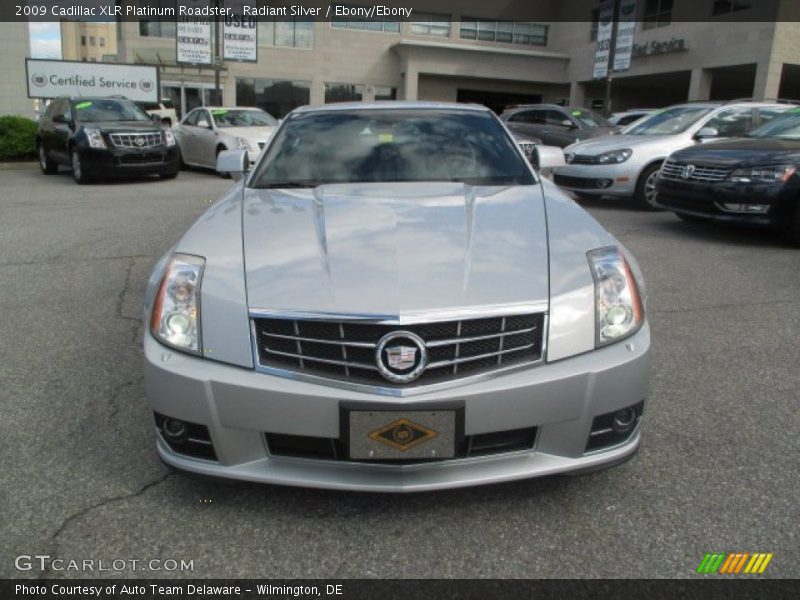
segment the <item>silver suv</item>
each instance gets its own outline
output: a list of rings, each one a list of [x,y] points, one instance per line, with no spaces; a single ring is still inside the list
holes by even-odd
[[[568,146],[564,151],[567,165],[554,170],[554,182],[583,198],[607,196],[632,197],[644,208],[656,209],[656,178],[662,162],[675,151],[708,140],[741,136],[788,109],[791,105],[772,102],[704,102],[677,105],[658,111],[624,129],[621,134],[582,141]]]

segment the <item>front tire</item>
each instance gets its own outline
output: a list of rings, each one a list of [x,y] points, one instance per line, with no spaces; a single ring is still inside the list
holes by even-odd
[[[790,226],[786,232],[787,239],[792,245],[800,247],[800,205],[795,210]]]
[[[73,177],[76,183],[82,185],[90,182],[90,178],[86,172],[84,163],[77,148],[73,147],[70,152],[70,162],[72,166]]]
[[[58,169],[58,165],[48,157],[43,143],[39,141],[38,148],[39,162],[40,168],[43,173],[47,175],[51,175],[56,173]]]
[[[642,209],[650,211],[657,211],[664,210],[656,205],[656,180],[661,166],[660,162],[647,166],[641,173],[637,182],[634,198]]]

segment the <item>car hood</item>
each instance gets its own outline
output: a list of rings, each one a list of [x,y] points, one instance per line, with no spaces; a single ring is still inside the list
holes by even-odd
[[[386,183],[382,184],[330,184],[311,189],[285,190],[245,189],[243,199],[243,242],[248,306],[253,309],[373,315],[393,317],[431,312],[548,302],[548,252],[544,205],[541,186],[481,187],[455,183]]]
[[[644,149],[649,147],[658,148],[677,143],[677,147],[685,146],[687,142],[680,136],[652,135],[608,135],[579,142],[566,147],[564,152],[571,152],[576,154],[592,156],[615,150],[628,148],[635,149],[639,148]]]
[[[783,161],[792,162],[800,158],[800,141],[772,139],[737,138],[728,140],[712,142],[684,149],[673,154],[670,158],[682,162],[696,162],[704,164],[716,164],[728,166],[738,165],[773,164]]]
[[[220,132],[231,136],[243,138],[250,142],[257,143],[263,143],[270,137],[275,129],[275,127],[263,126],[265,127],[231,127],[220,129]]]

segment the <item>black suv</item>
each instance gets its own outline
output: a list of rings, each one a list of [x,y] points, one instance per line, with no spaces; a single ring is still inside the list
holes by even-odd
[[[524,105],[505,110],[500,116],[509,129],[516,133],[521,133],[541,140],[543,144],[564,147],[581,140],[616,133],[620,129],[614,126],[601,116],[588,109],[577,107],[564,107],[556,105],[539,104],[537,105]]]
[[[135,175],[156,174],[165,179],[177,177],[179,167],[177,149],[172,131],[151,118],[133,102],[125,98],[99,97],[61,97],[53,100],[39,121],[36,143],[41,170],[46,174],[56,174],[59,164],[71,165],[74,178],[80,185],[99,175]]]
[[[800,108],[795,108],[754,130],[745,137],[702,144],[675,152],[663,163],[656,184],[657,195],[656,202],[659,206],[674,212],[684,220],[734,222],[775,228],[787,233],[791,241],[800,246]]]

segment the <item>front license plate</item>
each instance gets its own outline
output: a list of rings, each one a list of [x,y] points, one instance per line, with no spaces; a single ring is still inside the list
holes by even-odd
[[[349,441],[350,458],[358,460],[397,460],[451,458],[455,455],[456,433],[456,411],[450,410],[440,411],[349,411]]]

